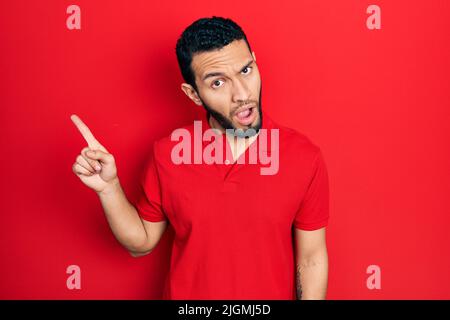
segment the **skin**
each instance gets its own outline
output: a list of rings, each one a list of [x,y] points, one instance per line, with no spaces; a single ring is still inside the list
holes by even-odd
[[[70,118],[83,137],[87,145],[76,158],[75,162],[72,166],[72,171],[81,181],[85,185],[96,192],[102,205],[109,225],[115,237],[127,250],[133,257],[138,257],[150,253],[157,244],[162,236],[167,226],[167,221],[156,222],[152,222],[142,219],[139,215],[136,209],[128,200],[121,186],[117,172],[116,162],[114,156],[96,139],[91,131],[88,127],[77,115],[73,114]],[[94,169],[99,166],[99,170]],[[89,151],[93,151],[92,155]]]
[[[328,257],[326,243],[326,227],[312,231],[308,231],[294,228],[296,267],[296,278],[297,300],[319,300],[326,299],[327,286],[328,280]]]
[[[76,158],[72,168],[75,175],[88,187],[95,191],[99,197],[110,227],[115,237],[128,251],[134,257],[142,256],[151,252],[160,240],[167,226],[167,221],[153,222],[142,219],[135,208],[127,199],[119,180],[114,156],[96,139],[86,124],[76,115],[71,115],[71,119],[87,143]],[[181,90],[198,106],[206,105],[226,118],[234,128],[243,130],[256,126],[261,119],[259,112],[251,124],[244,126],[237,122],[234,117],[241,106],[252,104],[260,107],[261,80],[254,52],[250,52],[244,40],[237,40],[218,50],[193,55],[192,65],[195,75],[197,91],[189,84],[181,83]],[[328,260],[325,237],[325,228],[312,231],[306,231],[295,228],[294,236],[295,240],[296,274],[298,299],[325,299],[326,295],[328,274]],[[258,135],[248,138],[243,138],[227,135],[235,160]],[[225,133],[225,129],[217,119],[210,117],[210,126]],[[204,80],[204,76],[212,72],[222,73]],[[242,148],[237,148],[239,139],[244,140],[246,145]],[[242,69],[250,61],[249,68]]]

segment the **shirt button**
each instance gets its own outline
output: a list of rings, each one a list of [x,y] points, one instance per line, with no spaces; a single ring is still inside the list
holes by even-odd
[[[227,165],[231,164],[229,163],[231,162],[227,159],[225,159],[224,163]]]

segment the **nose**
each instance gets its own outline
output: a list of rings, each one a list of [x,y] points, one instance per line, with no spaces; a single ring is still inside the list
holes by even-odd
[[[236,79],[233,84],[233,90],[232,94],[233,102],[237,103],[246,101],[250,98],[250,93],[249,89],[247,85],[243,79]]]

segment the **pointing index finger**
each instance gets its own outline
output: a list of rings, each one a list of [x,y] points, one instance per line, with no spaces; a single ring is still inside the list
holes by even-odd
[[[92,150],[99,149],[104,149],[104,148],[98,141],[87,126],[77,115],[73,114],[70,118],[78,129],[88,144],[89,148],[94,149]]]

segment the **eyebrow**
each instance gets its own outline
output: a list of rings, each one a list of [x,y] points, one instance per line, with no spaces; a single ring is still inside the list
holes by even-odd
[[[205,75],[202,80],[204,81],[208,78],[218,76],[222,76],[225,74],[221,72],[213,72]],[[243,71],[246,68],[251,65],[254,61],[253,59],[248,62],[241,68],[239,72]]]

